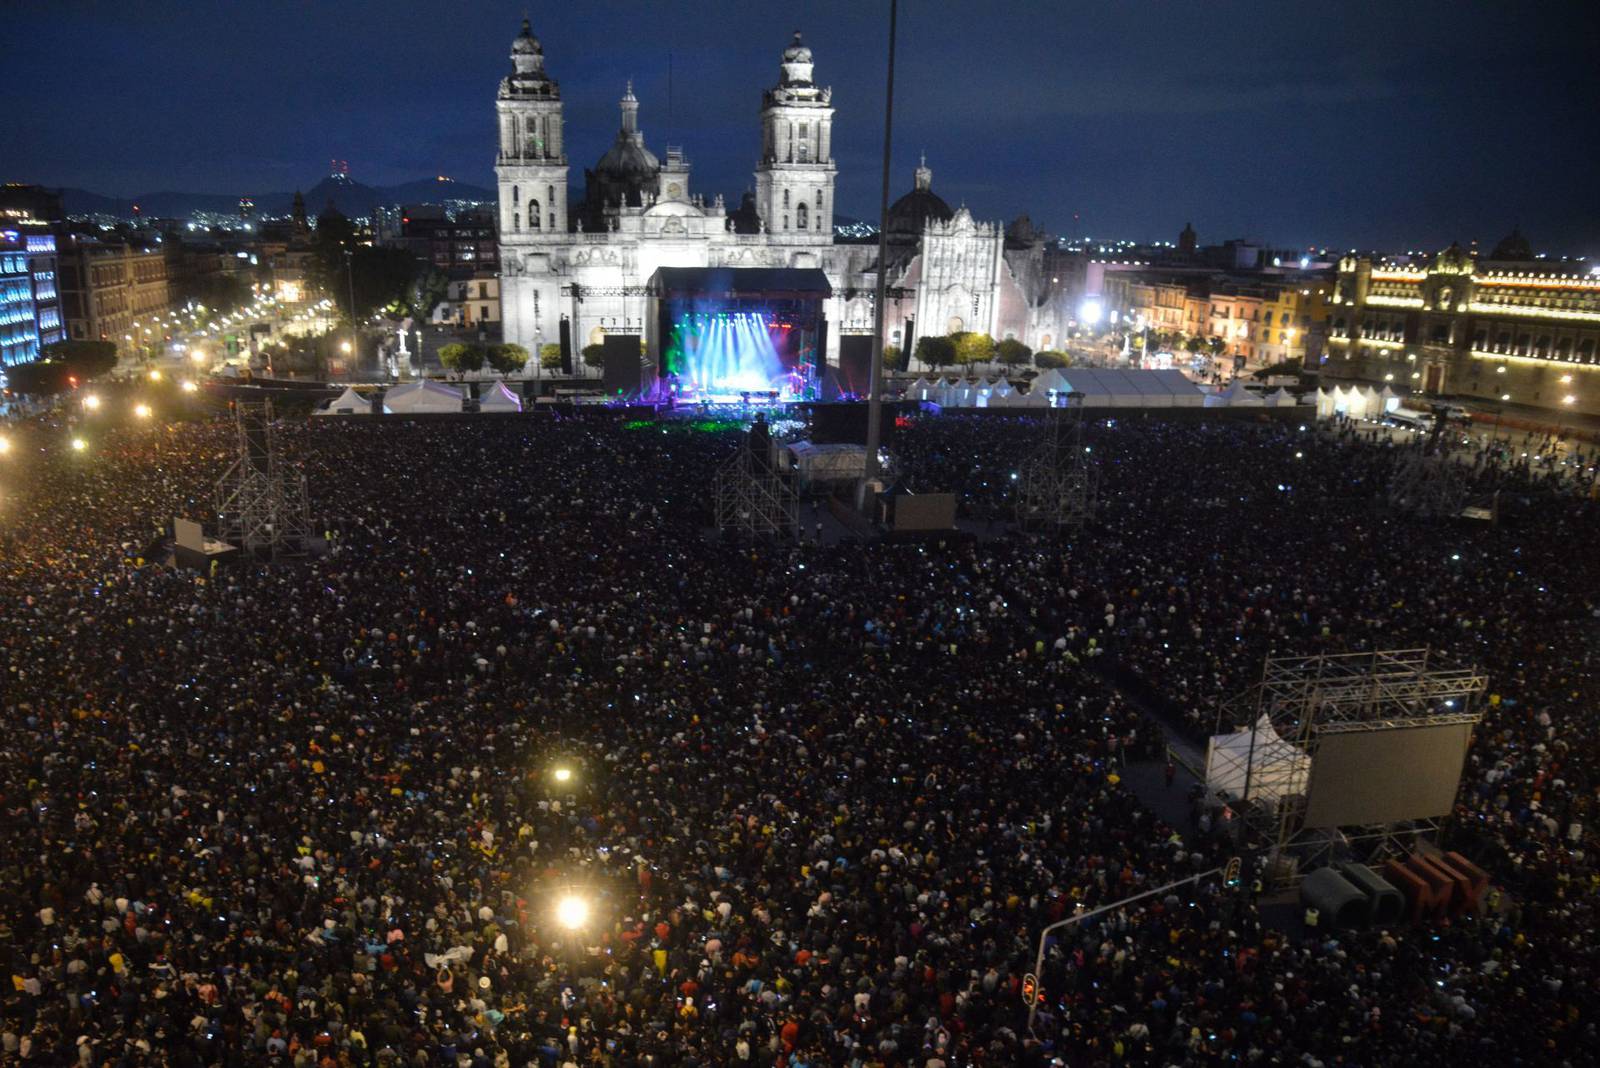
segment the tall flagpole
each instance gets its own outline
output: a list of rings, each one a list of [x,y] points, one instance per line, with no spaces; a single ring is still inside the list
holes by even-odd
[[[887,230],[889,201],[897,14],[897,0],[890,0],[890,12],[887,69],[887,79],[878,254],[868,410],[868,421],[864,478],[868,483],[879,475],[878,454],[881,435],[884,337],[887,271]],[[864,484],[862,504],[864,509],[868,507],[867,490]]]

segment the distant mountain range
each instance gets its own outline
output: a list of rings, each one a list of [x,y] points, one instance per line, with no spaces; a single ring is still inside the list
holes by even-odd
[[[287,215],[291,210],[293,191],[261,194],[218,194],[173,192],[153,192],[129,198],[107,196],[71,187],[62,189],[63,209],[68,215],[101,214],[130,219],[136,204],[144,217],[185,218],[199,212],[235,215],[241,195],[250,196],[259,215]],[[429,178],[388,186],[370,186],[339,176],[329,176],[303,191],[307,213],[313,217],[325,210],[329,201],[347,217],[369,216],[375,207],[412,203],[438,203],[448,200],[495,201],[495,192],[483,187],[447,179]]]

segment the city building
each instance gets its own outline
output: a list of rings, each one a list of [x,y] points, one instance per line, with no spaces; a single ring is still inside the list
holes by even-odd
[[[465,278],[484,271],[495,272],[499,266],[496,219],[492,209],[483,209],[451,214],[442,205],[408,205],[401,209],[399,232],[386,242],[407,248],[420,259],[454,279]]]
[[[1365,256],[1346,256],[1338,265],[1324,371],[1329,376],[1390,383],[1424,393],[1457,395],[1489,401],[1600,415],[1600,276],[1573,267],[1535,258],[1521,234],[1515,231],[1482,262],[1455,244],[1425,263],[1377,261]]]
[[[164,331],[158,321],[170,312],[175,299],[173,252],[159,245],[141,246],[126,242],[104,242],[71,233],[64,238],[59,255],[59,275],[62,312],[69,338],[84,340],[109,340],[117,343],[122,357],[154,354],[164,341]]]
[[[830,88],[816,84],[813,52],[798,36],[781,53],[777,83],[763,92],[751,146],[757,150],[753,190],[731,212],[722,194],[707,196],[691,190],[691,161],[680,146],[666,146],[660,155],[649,149],[641,122],[642,107],[630,83],[621,95],[619,128],[613,143],[585,175],[582,197],[571,196],[561,88],[546,67],[543,47],[525,20],[511,50],[512,71],[501,81],[496,101],[499,253],[504,337],[533,351],[560,338],[564,320],[573,352],[614,332],[643,334],[648,279],[661,267],[758,267],[821,268],[834,291],[825,305],[828,356],[837,359],[839,333],[871,333],[878,268],[876,242],[836,238],[833,225],[836,164],[831,148],[835,110]],[[1040,346],[1059,337],[1071,316],[1039,242],[1012,248],[999,224],[978,221],[964,206],[954,210],[932,191],[932,173],[925,162],[915,171],[912,190],[891,211],[885,342],[902,345],[916,332],[979,331]]]
[[[445,298],[433,309],[432,322],[438,325],[451,325],[492,334],[499,330],[501,317],[500,304],[500,281],[498,275],[488,271],[480,271],[469,278],[451,280],[448,284]]]

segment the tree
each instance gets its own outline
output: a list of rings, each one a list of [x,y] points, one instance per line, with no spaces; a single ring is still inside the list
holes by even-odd
[[[1058,351],[1046,350],[1032,354],[1034,365],[1041,370],[1054,369],[1061,369],[1069,366],[1069,359],[1066,354]]]
[[[540,347],[539,355],[541,367],[546,370],[555,370],[561,368],[561,346],[557,343],[546,343]]]
[[[886,371],[905,371],[907,362],[901,346],[885,345],[883,352],[883,365]]]
[[[956,345],[949,337],[935,336],[924,336],[916,340],[915,357],[925,365],[936,370],[956,363]]]
[[[63,363],[44,361],[36,361],[12,365],[4,370],[9,389],[17,394],[29,396],[45,396],[63,392],[70,387],[67,368]]]
[[[1209,340],[1208,345],[1213,356],[1220,356],[1226,348],[1226,343],[1224,339],[1218,336],[1212,336]]]
[[[1198,335],[1195,335],[1188,338],[1185,344],[1186,350],[1192,354],[1199,354],[1205,347],[1205,340]]]
[[[444,273],[435,269],[429,268],[419,273],[411,285],[407,312],[410,318],[420,321],[426,321],[440,302],[444,300],[448,292],[448,278]]]
[[[523,346],[512,343],[490,345],[486,351],[486,360],[491,369],[497,373],[504,375],[520,372],[526,365],[529,359],[529,353]]]
[[[995,342],[989,334],[978,332],[963,332],[954,336],[958,363],[969,366],[992,361],[995,353]]]
[[[65,370],[65,374],[84,381],[106,373],[113,369],[117,362],[117,348],[113,342],[106,341],[72,340],[68,339],[48,344],[42,349],[42,361],[61,365]]]
[[[1001,363],[1009,367],[1019,366],[1025,364],[1032,353],[1031,348],[1022,342],[1013,338],[1007,338],[995,344],[995,358]]]
[[[486,351],[482,346],[457,342],[441,346],[438,353],[441,364],[447,369],[459,372],[474,372],[482,369],[487,357]]]
[[[602,368],[604,364],[604,345],[599,343],[592,343],[583,347],[581,354],[584,365],[593,368]]]

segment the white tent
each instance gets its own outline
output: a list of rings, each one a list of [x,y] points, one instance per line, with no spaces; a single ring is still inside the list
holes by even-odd
[[[363,396],[350,387],[346,387],[342,394],[323,407],[316,410],[313,414],[325,416],[334,415],[373,415],[372,403],[369,398]]]
[[[1283,388],[1280,388],[1264,398],[1266,404],[1271,407],[1292,407],[1297,403],[1293,394]]]
[[[405,414],[460,413],[462,409],[462,396],[456,389],[431,380],[423,380],[392,388],[385,394],[383,402],[385,412],[391,414]]]
[[[1267,715],[1263,714],[1252,729],[1210,737],[1206,765],[1206,786],[1211,791],[1226,791],[1232,799],[1261,798],[1273,800],[1294,793],[1304,793],[1308,782],[1311,764],[1309,755],[1280,736]]]
[[[904,395],[906,399],[919,401],[928,400],[937,400],[934,384],[924,377],[919,377],[908,386]]]
[[[1319,386],[1316,391],[1315,397],[1316,417],[1320,419],[1331,418],[1335,413],[1334,393]]]
[[[1224,405],[1228,407],[1262,407],[1265,403],[1264,399],[1257,393],[1246,388],[1243,380],[1237,378],[1216,398]]]
[[[1381,403],[1381,411],[1386,414],[1394,411],[1401,406],[1402,398],[1390,386],[1385,385],[1378,395]]]
[[[972,383],[970,390],[971,404],[975,407],[987,407],[993,390],[993,385],[987,378],[980,376]]]
[[[510,412],[522,410],[522,400],[502,382],[498,382],[479,395],[479,412]]]
[[[1067,381],[1059,369],[1052,368],[1044,371],[1033,380],[1031,390],[1045,395],[1050,391],[1064,391],[1068,389]]]
[[[1017,392],[1007,398],[1009,407],[1032,408],[1050,408],[1050,397],[1044,392],[1031,388],[1027,393]]]
[[[1011,396],[1016,392],[1008,380],[1001,379],[994,386],[991,392],[991,404],[994,404],[994,398],[999,398]]]
[[[1200,407],[1204,404],[1205,395],[1198,385],[1179,369],[1161,369],[1148,372],[1147,378],[1160,384],[1168,391],[1171,407]]]

